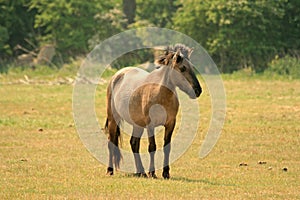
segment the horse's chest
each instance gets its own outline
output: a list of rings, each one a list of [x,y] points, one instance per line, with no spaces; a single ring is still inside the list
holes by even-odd
[[[164,125],[168,120],[176,118],[176,116],[178,109],[178,101],[175,95],[168,96],[162,95],[133,95],[130,100],[129,107],[129,111],[131,119],[137,124],[144,127],[148,125],[156,126],[160,125]]]

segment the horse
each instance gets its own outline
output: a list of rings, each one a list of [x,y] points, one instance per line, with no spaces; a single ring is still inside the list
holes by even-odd
[[[163,169],[162,175],[164,179],[169,179],[170,175],[169,158],[171,146],[171,138],[176,122],[176,117],[179,107],[179,103],[176,91],[177,87],[188,95],[191,99],[195,99],[200,96],[202,89],[193,70],[193,66],[190,59],[193,49],[181,44],[166,47],[165,51],[156,61],[157,68],[150,73],[140,68],[134,67],[126,67],[118,71],[111,79],[107,88],[107,117],[105,125],[105,129],[108,136],[108,147],[109,159],[107,171],[107,175],[114,175],[114,166],[118,170],[122,158],[119,147],[120,133],[120,125],[123,120],[133,126],[130,142],[131,147],[134,157],[137,176],[157,178],[155,171],[154,158],[156,147],[154,132],[156,126],[164,126],[164,144],[163,150],[164,154]],[[140,141],[145,128],[148,134],[148,143],[149,141],[148,151],[150,155],[150,163],[148,175],[146,174],[139,153]]]

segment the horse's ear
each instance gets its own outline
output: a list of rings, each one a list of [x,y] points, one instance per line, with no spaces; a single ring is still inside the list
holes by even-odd
[[[159,65],[168,65],[169,61],[166,56],[162,56],[155,62]]]
[[[173,63],[175,61],[177,64],[181,62],[183,59],[181,55],[180,54],[179,48],[175,54],[174,53],[173,59]]]
[[[195,48],[190,48],[188,52],[188,58],[190,58],[192,53],[193,53],[194,49]]]

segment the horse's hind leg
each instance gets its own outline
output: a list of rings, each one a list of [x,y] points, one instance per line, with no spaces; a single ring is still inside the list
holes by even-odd
[[[148,151],[150,155],[150,160],[149,173],[149,177],[153,178],[157,178],[156,174],[155,173],[155,167],[154,158],[156,150],[156,146],[154,132],[154,128],[149,128],[149,126],[147,130],[148,134],[148,140],[149,142]]]
[[[120,134],[120,129],[116,121],[107,119],[106,126],[107,130],[109,133],[108,149],[109,151],[109,159],[107,171],[107,175],[113,175],[113,172],[114,170],[113,166],[114,164],[117,169],[119,166],[119,164],[121,157],[120,151],[118,145],[118,141]]]
[[[113,166],[113,147],[111,146],[115,145],[110,141],[108,141],[109,157],[109,161],[107,170],[106,175],[110,176],[113,175],[114,171]]]
[[[135,163],[137,172],[136,174],[139,176],[147,177],[147,176],[144,169],[139,152],[140,144],[140,140],[143,133],[143,128],[137,127],[133,127],[133,132],[130,140],[131,148],[134,154]]]

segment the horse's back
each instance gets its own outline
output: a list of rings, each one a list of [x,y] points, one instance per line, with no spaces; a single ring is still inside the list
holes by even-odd
[[[129,91],[127,92],[134,90],[142,84],[148,75],[149,73],[142,69],[135,67],[127,67],[120,70],[113,76],[112,81],[112,86],[115,93],[118,92],[124,92]]]
[[[127,84],[121,86],[123,87],[127,87],[136,85],[143,81],[145,78],[149,73],[142,69],[135,67],[127,67],[118,71],[112,78],[113,86],[118,83],[119,85],[122,81],[123,84],[124,82]]]

